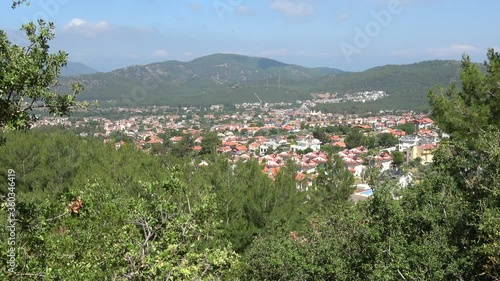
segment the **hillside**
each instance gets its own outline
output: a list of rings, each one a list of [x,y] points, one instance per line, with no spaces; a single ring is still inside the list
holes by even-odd
[[[144,105],[157,104],[192,105],[204,105],[222,103],[226,104],[256,101],[254,91],[265,101],[270,102],[303,100],[311,98],[310,92],[336,92],[340,94],[368,90],[383,90],[389,93],[390,97],[362,106],[367,106],[409,109],[427,107],[426,97],[428,90],[438,85],[445,86],[458,77],[458,72],[460,65],[458,61],[429,61],[406,65],[390,65],[377,67],[361,72],[346,72],[331,68],[308,68],[265,58],[228,54],[215,54],[195,59],[189,62],[168,61],[144,65],[131,66],[106,73],[98,73],[69,78],[62,78],[62,84],[67,86],[69,81],[78,81],[84,84],[86,89],[80,98],[87,99],[97,99],[123,105],[139,104]]]
[[[66,76],[76,76],[80,75],[93,74],[99,72],[94,69],[88,66],[81,63],[73,62],[68,62],[68,64],[61,71],[61,75]]]
[[[422,109],[428,107],[427,98],[427,94],[430,89],[434,89],[438,86],[448,86],[451,82],[459,80],[460,61],[450,61],[434,60],[405,65],[390,65],[372,68],[362,72],[326,77],[320,81],[320,85],[325,89],[332,89],[344,93],[377,89],[386,91],[389,95],[389,98],[378,100],[368,105],[356,105],[359,107],[365,107],[368,109],[382,109],[387,108],[410,109]]]

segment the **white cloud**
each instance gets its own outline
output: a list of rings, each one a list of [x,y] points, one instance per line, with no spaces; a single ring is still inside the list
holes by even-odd
[[[66,25],[66,29],[68,29],[74,27],[82,26],[86,24],[86,21],[83,20],[78,18],[74,18]]]
[[[428,53],[437,57],[441,57],[454,56],[461,55],[464,53],[469,53],[467,54],[473,53],[477,50],[476,47],[470,45],[466,45],[456,44],[457,45],[452,45],[448,47],[442,48],[438,48],[430,49],[429,48]]]
[[[350,18],[350,14],[346,13],[340,13],[342,14],[337,14],[336,19],[337,22],[341,22],[346,20]]]
[[[88,22],[82,19],[78,18],[73,18],[64,26],[63,31],[68,32],[77,32],[89,37],[94,37],[100,33],[109,31],[113,29],[113,28],[109,23],[105,21],[95,22]]]
[[[166,57],[170,54],[169,53],[167,50],[163,49],[158,49],[153,52],[153,56],[156,57]]]
[[[187,57],[189,57],[193,56],[193,53],[190,51],[186,52],[184,52],[183,55]]]
[[[286,15],[291,16],[306,16],[314,14],[314,7],[311,5],[302,1],[302,2],[298,1],[286,0],[274,0],[272,3],[271,8],[276,11],[283,13]]]

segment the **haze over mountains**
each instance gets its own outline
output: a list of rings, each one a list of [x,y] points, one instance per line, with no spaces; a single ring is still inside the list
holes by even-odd
[[[374,108],[421,109],[427,107],[427,92],[437,86],[445,86],[458,78],[460,61],[441,60],[427,61],[405,65],[389,65],[372,68],[361,72],[347,72],[333,68],[309,68],[265,58],[230,54],[215,54],[198,58],[188,62],[168,61],[144,65],[131,66],[105,73],[93,73],[90,68],[80,67],[81,71],[78,76],[61,78],[61,84],[67,87],[70,81],[78,81],[85,85],[85,91],[81,95],[81,99],[108,101],[117,105],[195,105],[228,104],[247,102],[257,102],[254,91],[266,102],[273,102],[303,100],[311,99],[311,93],[324,92],[337,92],[341,95],[359,91],[380,90],[388,92],[389,97],[370,103]]]
[[[61,75],[66,76],[74,76],[90,74],[97,73],[98,71],[84,64],[76,62],[68,62],[68,63],[61,71]]]

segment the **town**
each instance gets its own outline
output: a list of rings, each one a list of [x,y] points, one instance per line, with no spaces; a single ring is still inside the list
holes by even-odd
[[[433,152],[439,145],[442,138],[449,138],[447,134],[441,134],[433,121],[425,115],[409,111],[381,111],[377,113],[357,114],[342,114],[324,113],[314,110],[311,101],[299,101],[294,104],[290,103],[266,104],[240,104],[231,109],[225,109],[223,105],[213,105],[207,108],[193,107],[185,107],[179,108],[166,106],[101,108],[82,117],[75,116],[62,118],[48,117],[41,118],[33,127],[54,126],[72,128],[82,137],[95,137],[114,145],[117,149],[124,145],[131,145],[147,153],[160,154],[170,147],[181,144],[185,150],[195,155],[202,153],[204,136],[209,133],[216,137],[214,151],[220,154],[227,154],[233,163],[244,162],[256,158],[263,166],[262,172],[273,179],[283,166],[293,164],[297,168],[296,180],[298,189],[310,189],[320,169],[324,168],[331,156],[339,157],[355,177],[357,184],[352,199],[363,200],[372,195],[370,178],[367,174],[376,174],[378,179],[382,180],[384,175],[397,180],[401,187],[405,187],[415,179],[416,167],[423,167],[432,162]],[[200,158],[195,165],[209,167],[210,163]],[[402,172],[401,164],[410,169]],[[273,107],[287,105],[286,109]]]

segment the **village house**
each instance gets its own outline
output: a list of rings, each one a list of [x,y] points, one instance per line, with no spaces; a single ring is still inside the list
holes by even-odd
[[[309,148],[313,150],[314,151],[319,151],[320,149],[321,141],[311,137],[309,136],[305,138],[296,142],[298,143],[290,146],[290,147],[293,152],[301,151],[305,150]]]
[[[421,163],[425,165],[433,162],[433,154],[438,145],[433,143],[426,143],[428,144],[414,146],[409,149],[405,151],[405,154],[407,162],[420,158],[421,159]]]
[[[402,151],[407,150],[407,149],[417,145],[421,138],[417,135],[408,135],[401,137],[399,140],[398,150]]]

